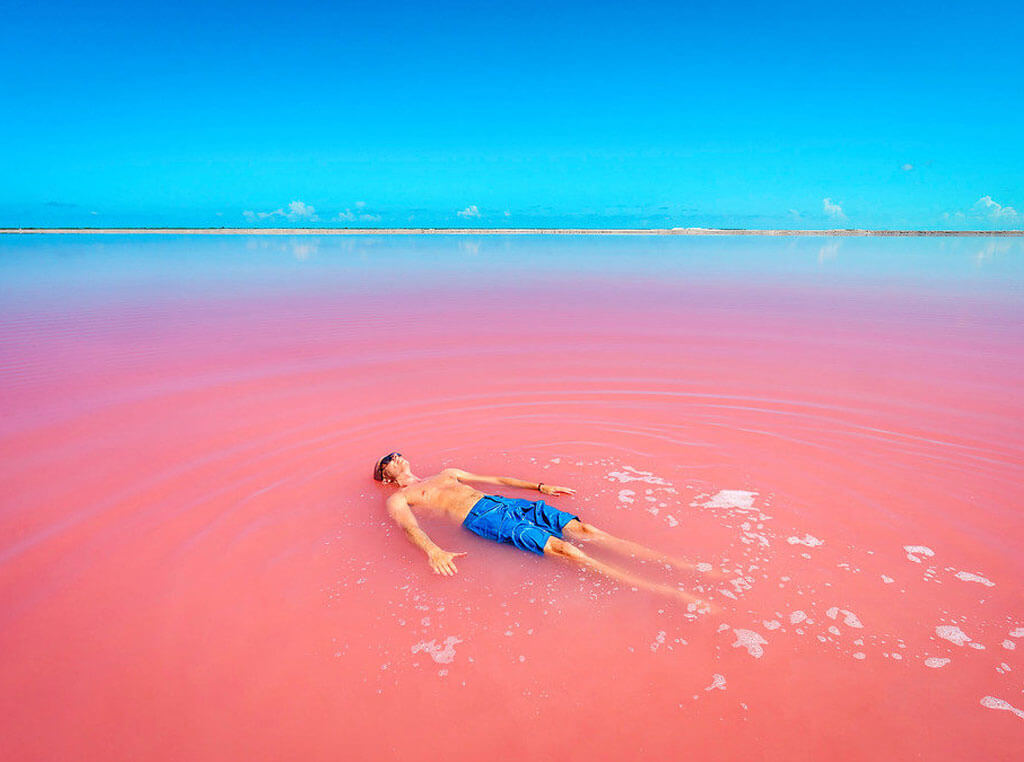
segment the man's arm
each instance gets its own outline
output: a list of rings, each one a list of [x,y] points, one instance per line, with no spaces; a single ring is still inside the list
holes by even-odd
[[[465,555],[465,551],[453,553],[445,551],[435,544],[419,526],[417,521],[411,510],[405,497],[400,494],[393,494],[386,502],[389,514],[403,530],[410,541],[427,554],[428,562],[435,573],[453,576],[457,571],[453,559]]]
[[[512,477],[503,477],[479,475],[468,472],[461,469],[446,469],[460,480],[474,481],[540,491],[544,494],[552,495],[561,494],[575,494],[575,489],[561,487],[545,483],[527,481]]]

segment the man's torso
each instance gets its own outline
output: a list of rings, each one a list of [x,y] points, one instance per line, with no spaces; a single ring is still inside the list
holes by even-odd
[[[400,490],[414,513],[432,516],[443,516],[460,523],[464,520],[474,505],[484,496],[482,492],[462,483],[451,471],[447,470],[417,482]]]

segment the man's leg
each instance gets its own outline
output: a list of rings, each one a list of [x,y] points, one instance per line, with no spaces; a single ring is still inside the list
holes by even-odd
[[[553,536],[548,538],[543,549],[546,556],[563,558],[574,564],[591,569],[628,585],[665,595],[688,604],[694,604],[697,610],[711,610],[710,605],[701,599],[684,591],[665,585],[652,582],[593,558],[571,543]]]
[[[587,542],[592,542],[627,556],[669,564],[679,569],[710,572],[710,569],[701,570],[696,562],[674,557],[646,547],[637,543],[614,536],[588,523],[573,519],[563,529],[564,534],[574,539]],[[708,574],[713,577],[719,576],[715,574]]]

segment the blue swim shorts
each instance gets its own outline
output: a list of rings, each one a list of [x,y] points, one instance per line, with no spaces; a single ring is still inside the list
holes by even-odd
[[[475,503],[463,522],[463,526],[481,537],[503,543],[511,544],[518,548],[542,555],[548,538],[553,536],[561,538],[565,525],[578,516],[561,511],[541,501],[509,498],[498,495],[486,495]]]

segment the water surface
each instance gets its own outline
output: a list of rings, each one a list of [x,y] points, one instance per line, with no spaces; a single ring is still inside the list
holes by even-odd
[[[0,733],[10,759],[481,759],[499,749],[511,757],[631,758],[1011,759],[1024,742],[1022,553],[1024,248],[1017,240],[458,237],[35,237],[0,239]],[[710,596],[723,611],[710,617],[444,525],[422,524],[440,546],[467,552],[456,578],[436,577],[383,511],[388,489],[369,478],[374,460],[395,448],[424,476],[448,466],[575,487],[578,495],[548,501],[614,533],[727,570],[725,582],[626,560],[627,569]]]

